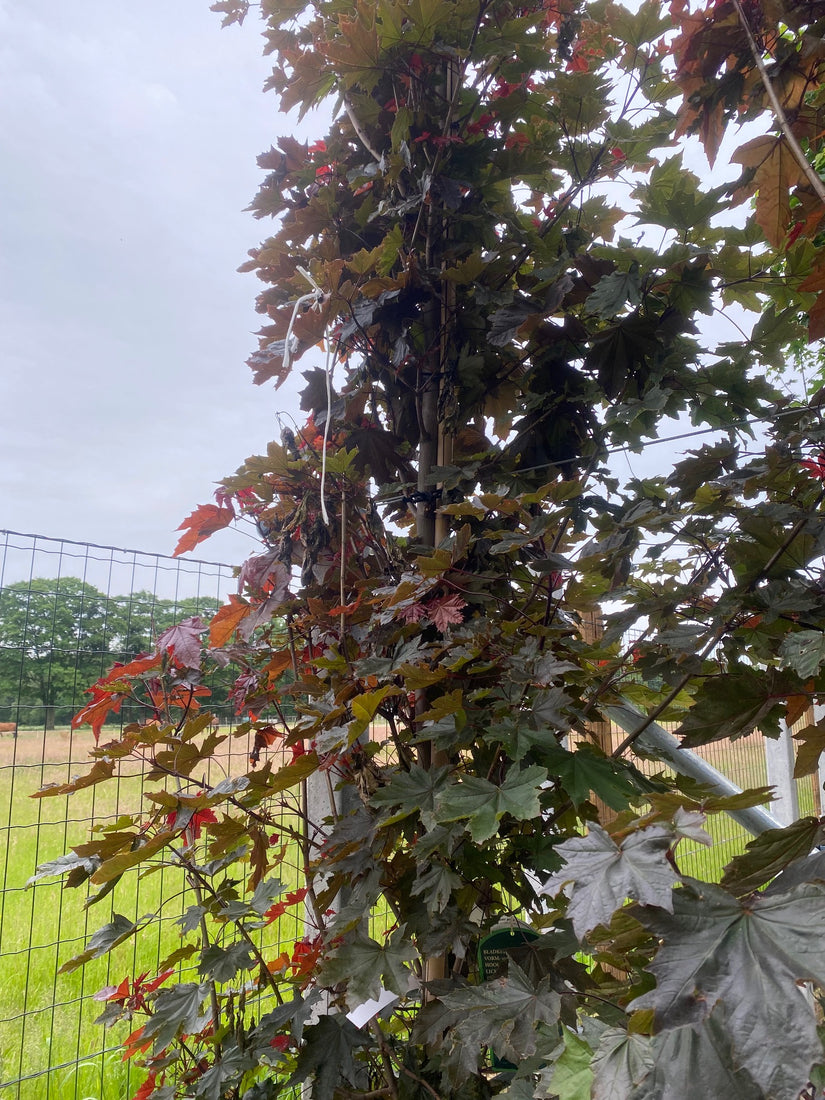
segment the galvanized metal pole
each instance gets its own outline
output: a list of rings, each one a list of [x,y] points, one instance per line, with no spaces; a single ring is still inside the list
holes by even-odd
[[[689,749],[682,748],[676,737],[655,722],[649,725],[638,739],[637,746],[642,751],[647,751],[670,764],[676,772],[697,780],[716,793],[725,796],[739,794],[742,790],[722,773]],[[753,835],[758,835],[768,830],[783,827],[783,822],[760,807],[745,808],[726,812]],[[603,708],[608,717],[627,733],[632,733],[646,717],[630,702]]]
[[[795,781],[793,777],[794,765],[794,753],[791,732],[787,724],[783,722],[779,739],[765,738],[765,754],[768,784],[774,788],[775,796],[771,806],[773,815],[785,825],[790,825],[799,818],[799,803]]]

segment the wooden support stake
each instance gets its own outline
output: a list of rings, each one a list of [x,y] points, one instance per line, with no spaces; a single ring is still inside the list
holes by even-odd
[[[596,745],[608,756],[612,754],[614,746],[613,741],[613,726],[608,720],[589,723],[588,728],[589,735]],[[603,634],[603,623],[600,615],[596,612],[585,612],[582,616],[581,632],[583,640],[590,645],[596,644]],[[612,821],[618,814],[591,791],[591,800],[597,808],[599,822],[604,825]]]

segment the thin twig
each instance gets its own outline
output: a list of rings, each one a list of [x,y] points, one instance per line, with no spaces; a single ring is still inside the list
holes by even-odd
[[[380,1027],[374,1019],[370,1024],[370,1028],[377,1040],[379,1047],[384,1077],[387,1084],[387,1089],[393,1100],[398,1100],[398,1083],[393,1068],[387,1045]]]
[[[197,873],[190,868],[189,880],[194,892],[197,904],[201,911],[200,920],[201,935],[203,944],[208,949],[211,944],[203,900],[200,877]],[[213,1018],[213,1029],[216,1035],[220,1027],[220,1010],[215,979],[209,981],[210,1000]],[[216,1045],[217,1061],[221,1059],[221,1043],[217,1040]]]

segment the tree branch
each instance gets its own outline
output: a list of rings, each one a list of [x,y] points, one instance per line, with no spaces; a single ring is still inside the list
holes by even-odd
[[[825,185],[810,163],[792,130],[786,114],[771,80],[752,30],[739,0],[732,0],[746,35],[759,74],[769,99],[773,113],[788,147],[815,193],[822,203],[825,204]]]

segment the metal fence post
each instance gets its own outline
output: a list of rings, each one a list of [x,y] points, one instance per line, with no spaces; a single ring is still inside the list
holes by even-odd
[[[771,813],[784,825],[789,825],[799,818],[799,805],[795,780],[793,776],[794,768],[794,752],[791,731],[787,723],[783,722],[779,739],[765,738],[765,753],[768,783],[774,788],[774,799],[771,804]]]
[[[816,786],[814,794],[814,812],[820,817],[825,809],[825,800],[822,795],[825,790],[825,752],[819,756],[815,780]],[[825,720],[825,705],[814,704],[811,711],[812,724],[818,725]]]

